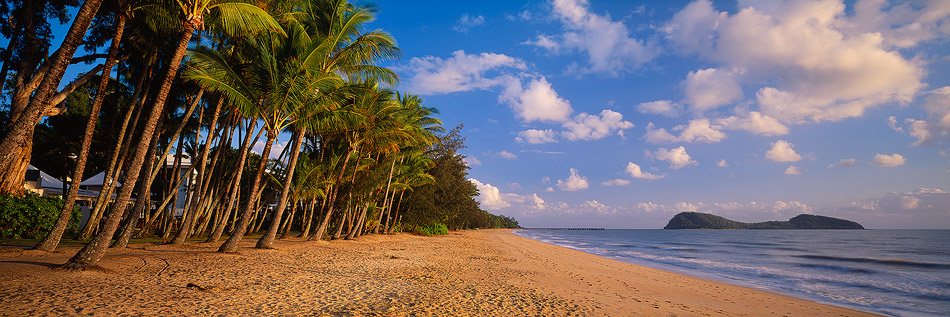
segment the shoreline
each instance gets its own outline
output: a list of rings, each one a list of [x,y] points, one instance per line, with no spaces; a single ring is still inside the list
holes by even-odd
[[[67,272],[49,269],[66,261],[78,248],[62,248],[53,254],[24,250],[0,250],[0,314],[19,315],[54,314],[58,315],[113,314],[153,315],[263,314],[274,315],[302,314],[313,315],[604,315],[750,315],[777,314],[795,316],[875,316],[872,314],[621,262],[515,235],[511,230],[452,231],[448,236],[425,237],[403,234],[391,236],[369,235],[353,241],[307,242],[294,239],[278,240],[273,251],[252,249],[255,240],[245,239],[239,254],[216,254],[217,244],[194,243],[183,246],[136,244],[125,250],[110,249],[100,263],[107,271]]]

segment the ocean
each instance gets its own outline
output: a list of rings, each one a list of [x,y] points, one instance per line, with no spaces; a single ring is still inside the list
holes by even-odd
[[[767,291],[789,296],[883,315],[910,316],[950,315],[950,230],[609,230],[583,231],[526,229],[514,231],[520,236],[625,262]]]

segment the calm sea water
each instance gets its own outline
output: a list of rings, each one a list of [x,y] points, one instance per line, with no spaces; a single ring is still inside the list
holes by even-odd
[[[621,261],[754,288],[829,304],[886,315],[950,315],[950,230],[613,230],[591,231],[541,230],[517,230],[517,235]]]

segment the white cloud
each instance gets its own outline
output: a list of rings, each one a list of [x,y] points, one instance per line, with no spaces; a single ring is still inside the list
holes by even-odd
[[[766,158],[773,161],[778,162],[796,162],[801,160],[802,156],[795,152],[794,145],[786,141],[782,140],[777,141],[772,143],[770,149],[766,153]]]
[[[706,143],[716,143],[726,139],[726,134],[718,130],[719,126],[715,126],[711,124],[709,119],[702,119],[694,119],[689,121],[688,125],[680,125],[673,128],[673,131],[681,131],[679,136],[674,135],[662,128],[655,129],[653,124],[649,123],[646,128],[647,132],[643,137],[647,142],[654,143],[673,143],[680,142],[693,143],[697,142]]]
[[[738,12],[732,15],[716,10],[708,0],[698,0],[679,11],[664,29],[672,43],[683,53],[696,54],[713,62],[717,73],[722,69],[742,70],[741,78],[736,77],[737,84],[759,87],[754,97],[761,113],[785,123],[832,121],[861,116],[869,108],[891,102],[909,103],[923,86],[920,79],[926,74],[919,62],[905,59],[899,52],[888,47],[880,32],[854,32],[848,28],[858,18],[847,14],[844,3],[836,1],[740,1]],[[712,107],[737,97],[733,86],[726,82],[730,89],[721,100],[715,94],[708,99],[698,98],[699,104]]]
[[[530,201],[533,205],[530,206],[534,208],[534,209],[541,210],[542,210],[546,209],[545,201],[542,199],[535,193],[536,194],[533,194],[529,197]]]
[[[626,167],[626,171],[631,177],[641,179],[648,179],[650,180],[664,178],[666,175],[657,175],[642,171],[641,167],[637,164],[630,162],[629,161]]]
[[[652,153],[648,151],[646,151],[647,156],[653,158],[670,162],[670,167],[674,169],[679,169],[691,165],[698,165],[698,161],[691,160],[690,155],[686,152],[685,147],[681,146],[669,150],[665,148],[660,148],[656,151]]]
[[[482,207],[489,210],[496,210],[512,206],[506,201],[498,188],[488,183],[482,183],[476,179],[472,178],[468,180],[475,185],[479,192],[478,199]]]
[[[286,144],[280,144],[279,140],[275,139],[270,151],[269,156],[268,154],[269,159],[277,159],[280,155],[284,148]],[[266,144],[266,139],[261,138],[252,146],[251,152],[260,155],[263,151]]]
[[[513,159],[517,158],[517,155],[507,151],[502,151],[498,153],[499,156],[506,159]]]
[[[906,210],[914,209],[918,208],[921,200],[917,197],[913,196],[901,196],[900,199],[900,208]]]
[[[896,153],[889,155],[881,154],[879,153],[875,155],[871,164],[876,166],[887,167],[894,167],[906,164],[905,158],[901,155]]]
[[[728,164],[726,160],[724,159],[720,159],[722,160],[717,161],[717,166],[720,167],[728,167]]]
[[[689,72],[684,83],[686,102],[691,105],[694,112],[700,113],[717,108],[717,107],[735,102],[742,99],[743,95],[742,90],[733,72],[720,69],[710,68],[708,69],[701,69],[694,72]]]
[[[647,102],[636,105],[637,112],[648,114],[656,114],[672,118],[679,117],[682,110],[682,105],[673,102],[669,100],[659,100],[657,101]]]
[[[842,159],[835,163],[829,165],[828,168],[835,168],[850,167],[855,165],[857,161],[857,160],[853,158],[849,158],[847,159]]]
[[[950,86],[946,86],[927,92],[931,95],[924,100],[922,107],[926,113],[926,117],[922,119],[906,118],[903,123],[907,124],[906,132],[917,140],[911,146],[931,145],[950,141]],[[897,119],[892,116],[888,118],[888,125],[897,132],[905,132],[904,128],[897,126]]]
[[[562,133],[565,138],[572,141],[579,140],[591,140],[600,139],[614,133],[617,133],[622,136],[624,130],[635,126],[628,121],[623,121],[623,114],[609,110],[603,110],[599,116],[582,113],[576,116],[570,121],[563,123],[563,127],[567,130]]]
[[[475,90],[483,90],[502,85],[513,80],[518,81],[509,75],[498,74],[497,71],[506,69],[527,70],[527,65],[523,60],[500,54],[491,53],[467,54],[461,49],[452,53],[452,57],[447,59],[431,56],[412,58],[407,66],[397,68],[409,74],[406,88],[409,92],[423,95],[442,94]]]
[[[545,130],[531,129],[519,132],[517,138],[516,136],[516,141],[520,143],[538,144],[549,143],[556,143],[557,141],[555,138],[555,132],[549,129]]]
[[[776,119],[762,114],[756,111],[752,111],[746,116],[741,118],[736,116],[732,116],[724,118],[716,119],[716,124],[724,129],[733,130],[745,130],[756,135],[771,136],[775,136],[788,134],[789,129]]]
[[[605,212],[610,208],[602,203],[601,203],[596,200],[590,200],[585,202],[582,206],[593,210],[601,213]]]
[[[803,169],[799,167],[795,166],[789,166],[784,172],[784,174],[789,175],[800,175],[803,173]]]
[[[516,116],[526,122],[538,121],[555,122],[562,122],[567,120],[573,111],[569,102],[559,96],[548,81],[543,77],[533,79],[527,84],[527,89],[523,89],[520,81],[515,80],[511,80],[506,83],[505,88],[499,99],[509,104],[515,112]]]
[[[605,186],[624,186],[630,184],[630,181],[628,180],[617,178],[619,179],[615,179],[607,181],[602,182],[601,184]]]
[[[574,191],[583,190],[589,188],[589,184],[587,178],[579,175],[576,169],[572,168],[570,170],[570,175],[567,179],[563,180],[557,180],[556,185],[558,188],[564,191]]]
[[[471,167],[472,166],[479,166],[483,163],[475,157],[473,156],[466,156],[463,158],[463,162],[467,165]]]
[[[453,30],[463,33],[467,33],[469,29],[473,28],[473,27],[485,25],[485,17],[480,15],[476,16],[471,16],[466,13],[460,17],[455,26],[453,26]]]
[[[854,17],[848,27],[852,32],[877,32],[881,34],[886,45],[902,48],[913,47],[925,42],[950,35],[950,3],[942,0],[917,1],[901,3],[892,3],[880,0],[872,0],[870,1],[857,1],[854,6]]]
[[[587,0],[553,0],[553,14],[563,23],[564,33],[554,36],[540,35],[537,40],[526,42],[556,52],[560,49],[567,50],[575,50],[585,53],[588,57],[588,65],[581,72],[593,72],[611,75],[617,75],[622,72],[628,72],[653,58],[656,54],[641,41],[631,37],[627,28],[622,22],[612,21],[609,16],[602,16],[589,12]]]

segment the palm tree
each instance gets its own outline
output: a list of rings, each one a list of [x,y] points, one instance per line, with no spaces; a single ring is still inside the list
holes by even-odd
[[[398,53],[394,40],[387,34],[377,31],[361,34],[360,28],[374,18],[368,8],[352,8],[343,1],[331,2],[332,7],[314,7],[318,2],[309,2],[302,11],[308,14],[296,14],[291,17],[303,26],[309,26],[314,38],[306,37],[311,43],[311,50],[306,59],[318,67],[307,69],[319,77],[329,77],[343,76],[352,78],[371,77],[391,83],[395,81],[395,74],[374,64],[385,58],[395,57]],[[300,146],[311,122],[310,117],[339,107],[327,103],[339,102],[338,96],[334,96],[333,91],[324,90],[320,99],[315,101],[319,103],[316,107],[303,107],[301,112],[295,115],[299,124],[297,135],[291,155],[290,166],[270,227],[257,244],[256,248],[270,248],[275,237],[284,210]],[[317,23],[329,11],[339,18],[329,20],[327,24]],[[316,28],[322,25],[326,30]]]
[[[135,1],[117,3],[120,9],[116,14],[114,25],[115,30],[104,66],[96,94],[85,129],[80,151],[74,167],[72,178],[68,194],[65,195],[65,203],[52,230],[44,239],[34,246],[34,249],[51,252],[56,248],[67,226],[79,189],[91,145],[100,108],[105,98],[107,88],[112,70],[117,62],[116,58],[127,19],[136,8]]]
[[[178,0],[178,4],[181,10],[181,20],[183,29],[160,88],[146,122],[128,170],[125,175],[126,186],[122,187],[114,204],[110,207],[104,226],[91,241],[66,263],[65,267],[72,269],[82,269],[95,265],[103,255],[129,201],[136,181],[143,165],[151,136],[155,130],[158,119],[164,108],[164,104],[177,73],[186,49],[194,31],[203,26],[206,16],[213,19],[224,32],[231,34],[246,34],[250,31],[257,31],[270,28],[282,33],[273,18],[260,8],[249,4],[226,1],[200,0]]]

